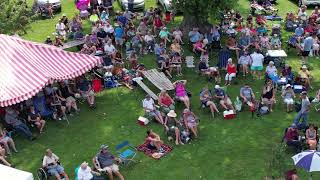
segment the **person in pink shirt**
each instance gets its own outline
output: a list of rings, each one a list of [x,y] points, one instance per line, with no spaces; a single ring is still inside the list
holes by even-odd
[[[179,100],[183,102],[187,109],[188,108],[189,110],[190,106],[190,101],[188,95],[187,96],[186,85],[187,81],[185,80],[179,80],[173,83],[175,87],[176,97]]]

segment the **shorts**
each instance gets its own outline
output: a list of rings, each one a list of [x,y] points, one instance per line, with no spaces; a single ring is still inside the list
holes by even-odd
[[[302,54],[303,57],[307,57],[309,55],[310,51],[303,51]]]
[[[118,165],[114,164],[113,164],[110,166],[105,167],[101,170],[103,171],[107,171],[118,172],[119,170],[119,169]]]
[[[263,66],[251,66],[251,70],[255,71],[259,71],[263,70]]]
[[[154,117],[161,115],[159,111],[155,110],[157,111],[153,111],[147,112],[147,116]]]
[[[48,169],[48,173],[50,173],[52,175],[60,174],[64,172],[64,168],[62,166],[58,165],[54,167]]]
[[[4,143],[8,141],[8,140],[11,138],[7,136],[5,137],[0,140],[0,143]]]
[[[232,101],[231,103],[230,97],[229,99],[228,97],[226,101],[222,99],[221,101],[220,99],[220,104],[225,104],[226,103],[228,105],[232,105]]]
[[[294,104],[294,100],[291,98],[287,98],[283,100],[285,104],[293,105]]]
[[[121,38],[115,38],[115,43],[118,45],[122,45],[123,43],[123,39]]]
[[[66,98],[67,103],[72,103],[76,101],[75,98],[72,97],[72,96],[68,96],[70,97]]]

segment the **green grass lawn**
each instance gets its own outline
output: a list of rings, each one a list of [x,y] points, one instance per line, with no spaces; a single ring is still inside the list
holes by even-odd
[[[295,113],[288,114],[284,112],[282,104],[278,101],[275,112],[261,118],[251,118],[251,114],[247,112],[240,113],[235,120],[226,121],[219,117],[213,120],[209,111],[200,109],[199,100],[199,90],[207,84],[211,89],[215,84],[208,83],[204,77],[200,77],[193,71],[185,68],[183,78],[188,80],[188,88],[193,94],[191,99],[193,111],[200,117],[200,138],[187,145],[181,146],[171,145],[175,148],[170,154],[159,161],[150,158],[141,153],[138,154],[138,158],[141,162],[126,169],[121,169],[126,179],[133,180],[143,179],[148,180],[169,180],[173,179],[182,180],[194,180],[198,179],[211,180],[233,179],[242,180],[256,180],[261,179],[268,174],[268,165],[272,155],[272,150],[281,140],[284,128],[291,124]],[[71,118],[70,126],[63,122],[48,121],[45,133],[32,143],[20,137],[15,138],[19,152],[9,158],[18,168],[35,173],[40,166],[46,148],[51,148],[60,157],[63,164],[70,177],[74,177],[74,168],[84,161],[91,162],[91,158],[96,154],[101,144],[108,144],[113,152],[116,145],[124,140],[129,140],[134,146],[143,143],[146,129],[151,128],[165,139],[162,129],[159,124],[152,123],[146,127],[139,126],[136,122],[139,115],[143,115],[143,110],[141,106],[141,101],[144,97],[144,93],[139,87],[132,91],[122,87],[114,89],[107,90],[97,95],[97,110],[91,110],[85,104],[81,106],[81,114]],[[27,34],[22,37],[33,41],[43,42],[45,37],[54,33],[54,27],[60,15],[56,15],[55,19],[40,20],[30,24]],[[239,89],[245,81],[249,83],[259,97],[263,82],[239,77],[236,84],[227,89],[233,100],[239,93]],[[315,80],[313,81],[314,87],[319,87],[320,66],[317,59],[311,59],[310,63]],[[279,4],[280,14],[284,15],[287,10],[296,11],[296,4],[286,0],[278,0]],[[63,12],[70,17],[76,11],[73,4],[74,0],[63,0]],[[295,56],[295,52],[289,52],[288,62],[293,65],[295,72],[299,67],[299,58]],[[148,55],[140,60],[150,68],[155,66],[154,56]],[[239,0],[239,9],[244,13],[248,13],[248,0]],[[316,111],[310,114],[310,122],[318,123]],[[287,153],[286,164],[290,167],[292,153]],[[216,64],[218,58],[215,56],[210,59],[210,64]],[[301,179],[306,179],[307,175],[304,171],[300,169]],[[153,0],[147,0],[147,7],[156,5]],[[183,107],[178,103],[178,111],[179,115]],[[314,179],[320,179],[319,174],[315,174]],[[154,91],[158,93],[155,87],[151,86]],[[179,17],[178,21],[183,18]]]

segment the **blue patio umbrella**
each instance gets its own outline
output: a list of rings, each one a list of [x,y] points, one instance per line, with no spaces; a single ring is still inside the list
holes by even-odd
[[[309,172],[311,172],[320,171],[320,151],[310,150],[306,151],[304,151],[292,157],[293,160],[295,165],[300,168],[302,168]]]

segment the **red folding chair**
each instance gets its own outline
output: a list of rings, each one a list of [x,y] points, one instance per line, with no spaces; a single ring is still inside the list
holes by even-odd
[[[102,83],[100,79],[93,79],[92,82],[92,87],[95,93],[100,92],[102,89]]]

